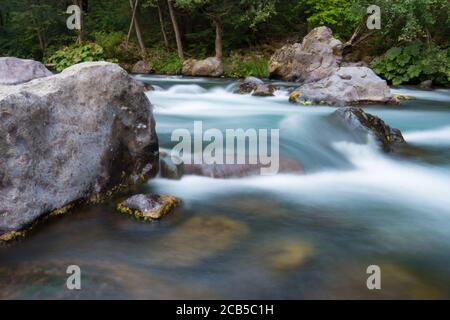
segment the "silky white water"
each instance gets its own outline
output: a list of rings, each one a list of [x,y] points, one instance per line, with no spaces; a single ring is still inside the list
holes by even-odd
[[[450,298],[450,163],[450,90],[421,91],[408,87],[392,90],[397,93],[415,97],[397,106],[370,106],[365,111],[381,117],[386,123],[401,130],[408,144],[396,153],[384,154],[372,137],[355,136],[329,120],[336,108],[320,106],[300,106],[289,104],[287,91],[281,88],[274,97],[264,98],[232,94],[234,80],[173,77],[137,76],[138,80],[151,84],[157,89],[146,93],[154,108],[160,147],[169,150],[177,143],[171,140],[172,131],[183,128],[193,131],[194,121],[202,121],[204,129],[280,129],[280,155],[301,162],[305,173],[228,179],[214,179],[196,176],[184,176],[181,180],[151,179],[139,191],[175,195],[183,201],[182,207],[159,222],[143,223],[116,213],[114,208],[119,199],[113,199],[108,203],[80,209],[75,213],[46,224],[14,248],[0,248],[0,273],[1,295],[8,297],[35,298],[65,297],[70,298],[195,298],[254,299],[342,298]],[[65,281],[65,264],[77,263],[86,274],[86,288],[76,294],[59,289]],[[380,265],[382,272],[382,291],[372,291],[366,287],[368,265]],[[289,88],[295,84],[279,82],[275,84]]]

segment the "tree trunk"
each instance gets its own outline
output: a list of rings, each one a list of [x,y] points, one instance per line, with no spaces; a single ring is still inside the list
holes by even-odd
[[[169,48],[169,43],[167,35],[165,29],[164,24],[164,20],[162,10],[158,0],[157,5],[157,6],[159,18],[161,30],[162,36],[163,34],[164,45],[167,51]]]
[[[81,12],[80,17],[80,29],[78,32],[77,42],[78,44],[82,44],[84,40],[84,31],[83,10],[83,0],[75,0],[74,3],[76,5],[80,8]]]
[[[184,61],[184,55],[182,42],[178,24],[176,19],[175,12],[174,12],[172,0],[167,0],[169,9],[169,12],[171,19],[175,35],[178,53],[179,58]]]
[[[132,16],[128,31],[126,40],[125,44],[125,48],[129,49],[128,48],[128,47],[130,39],[134,24],[137,7],[137,2],[133,5],[131,1],[130,0],[130,4],[131,6],[133,11],[132,12]]]
[[[139,47],[140,48],[141,54],[145,54],[145,46],[143,40],[141,31],[136,14],[138,6],[138,0],[134,3],[133,4],[133,0],[129,0],[131,8],[133,9],[133,15],[131,25],[134,21],[134,26]],[[130,38],[127,38],[127,44],[129,39]],[[132,27],[133,26],[130,26],[130,31]]]
[[[37,31],[37,32],[40,48],[42,52],[42,55],[45,56],[45,52],[46,48],[45,40],[40,30]]]
[[[223,48],[222,35],[223,37],[223,27],[222,22],[220,18],[215,18],[214,21],[216,33],[215,42],[215,56],[220,59],[222,58]]]

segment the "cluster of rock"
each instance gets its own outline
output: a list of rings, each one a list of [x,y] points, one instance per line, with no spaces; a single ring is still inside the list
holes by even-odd
[[[341,42],[333,37],[331,29],[327,27],[319,27],[314,29],[303,39],[302,43],[298,43],[286,45],[277,51],[272,57],[269,63],[269,70],[271,78],[300,82],[301,86],[292,93],[289,101],[307,104],[327,104],[340,106],[349,105],[357,105],[369,103],[383,104],[398,103],[391,94],[387,82],[376,75],[370,68],[354,64],[350,65],[342,63],[342,52],[343,46]]]
[[[126,71],[113,63],[97,62],[77,64],[56,75],[52,75],[38,62],[8,58],[0,60],[0,82],[13,85],[0,85],[0,239],[9,239],[8,235],[27,227],[37,219],[77,201],[94,198],[115,187],[128,185],[155,175],[158,170],[158,143],[151,105],[144,93],[145,87],[131,78]],[[20,84],[25,78],[32,81]],[[2,72],[10,69],[9,73]]]

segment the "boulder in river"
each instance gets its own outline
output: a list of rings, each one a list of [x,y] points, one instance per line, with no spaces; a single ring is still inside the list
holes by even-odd
[[[261,169],[267,166],[261,163],[253,164],[184,164],[184,174],[202,176],[219,179],[241,178],[251,176],[256,176],[261,174]],[[279,157],[279,173],[303,173],[303,167],[298,161],[284,157]]]
[[[183,176],[184,170],[184,166],[181,159],[180,158],[178,164],[174,163],[172,159],[172,155],[164,151],[160,151],[160,176],[163,178],[174,180],[179,180]]]
[[[272,85],[266,84],[261,80],[255,77],[247,77],[242,81],[237,84],[235,90],[234,88],[234,93],[239,94],[251,94],[254,96],[273,96],[275,89]]]
[[[155,175],[158,167],[158,143],[151,105],[144,92],[144,86],[134,80],[118,65],[105,62],[91,62],[74,65],[59,74],[18,85],[0,86],[0,236],[8,240],[8,235],[27,227],[37,219],[79,200],[94,198],[115,187],[132,184]]]
[[[426,80],[424,81],[419,84],[419,88],[425,90],[431,90],[433,87],[433,81],[431,80]]]
[[[148,65],[145,61],[141,60],[134,65],[132,69],[132,73],[137,74],[146,74],[150,73],[150,69]]]
[[[0,57],[0,85],[13,85],[23,83],[39,78],[51,76],[53,74],[41,63],[33,60],[21,59],[13,57]]]
[[[332,119],[345,126],[345,128],[351,131],[364,134],[371,133],[380,144],[382,149],[386,152],[393,151],[395,147],[405,143],[405,141],[399,129],[392,128],[379,118],[363,111],[363,109],[354,107],[348,108],[340,108],[331,114]]]
[[[142,194],[138,194],[131,197],[119,204],[118,203],[117,210],[121,213],[123,213],[131,215],[138,219],[149,220],[154,220],[159,219],[163,216],[173,211],[181,202],[175,197],[167,195],[160,195],[150,194],[146,195]]]
[[[276,51],[269,61],[269,72],[271,78],[289,81],[296,81],[305,83],[318,81],[331,75],[334,71],[338,69],[342,60],[342,43],[338,40],[333,38],[331,29],[327,27],[323,26],[314,29],[303,39],[302,43],[289,44]]]
[[[305,84],[296,89],[290,98],[290,102],[298,102],[302,103],[309,102],[309,104],[325,104],[341,106],[351,105],[372,104],[398,104],[398,102],[392,95],[386,81],[377,76],[370,68],[362,67],[341,67],[330,76],[319,81]]]
[[[219,58],[215,57],[210,57],[203,60],[189,59],[184,62],[182,68],[182,74],[186,76],[196,76],[215,77],[219,77],[223,75],[224,71],[224,67],[222,62]]]

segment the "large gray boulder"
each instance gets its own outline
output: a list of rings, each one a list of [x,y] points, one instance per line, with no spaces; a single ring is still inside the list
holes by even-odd
[[[377,76],[372,70],[366,67],[341,67],[331,75],[319,81],[302,85],[291,94],[291,102],[296,102],[312,104],[327,104],[341,106],[349,105],[372,104],[376,104],[397,103],[391,93],[386,81]]]
[[[307,83],[317,81],[329,76],[339,67],[342,60],[342,43],[338,40],[333,38],[331,29],[323,26],[315,28],[303,39],[302,43],[289,44],[276,51],[269,61],[269,72],[271,78],[279,79],[289,81],[295,81]]]
[[[26,227],[39,218],[56,209],[61,208],[78,200],[94,197],[117,185],[133,183],[156,174],[158,165],[158,145],[151,105],[144,93],[144,87],[133,79],[119,66],[105,62],[92,62],[75,65],[56,75],[13,86],[0,86],[0,240],[8,239],[8,235]]]
[[[14,57],[0,57],[0,85],[11,85],[23,83],[27,82],[31,80],[44,77],[50,76],[53,74],[41,63],[36,61],[16,58]]]
[[[182,74],[188,76],[196,76],[217,77],[222,76],[224,72],[224,67],[222,61],[218,58],[214,57],[210,57],[203,60],[189,59],[184,62],[182,68]]]

